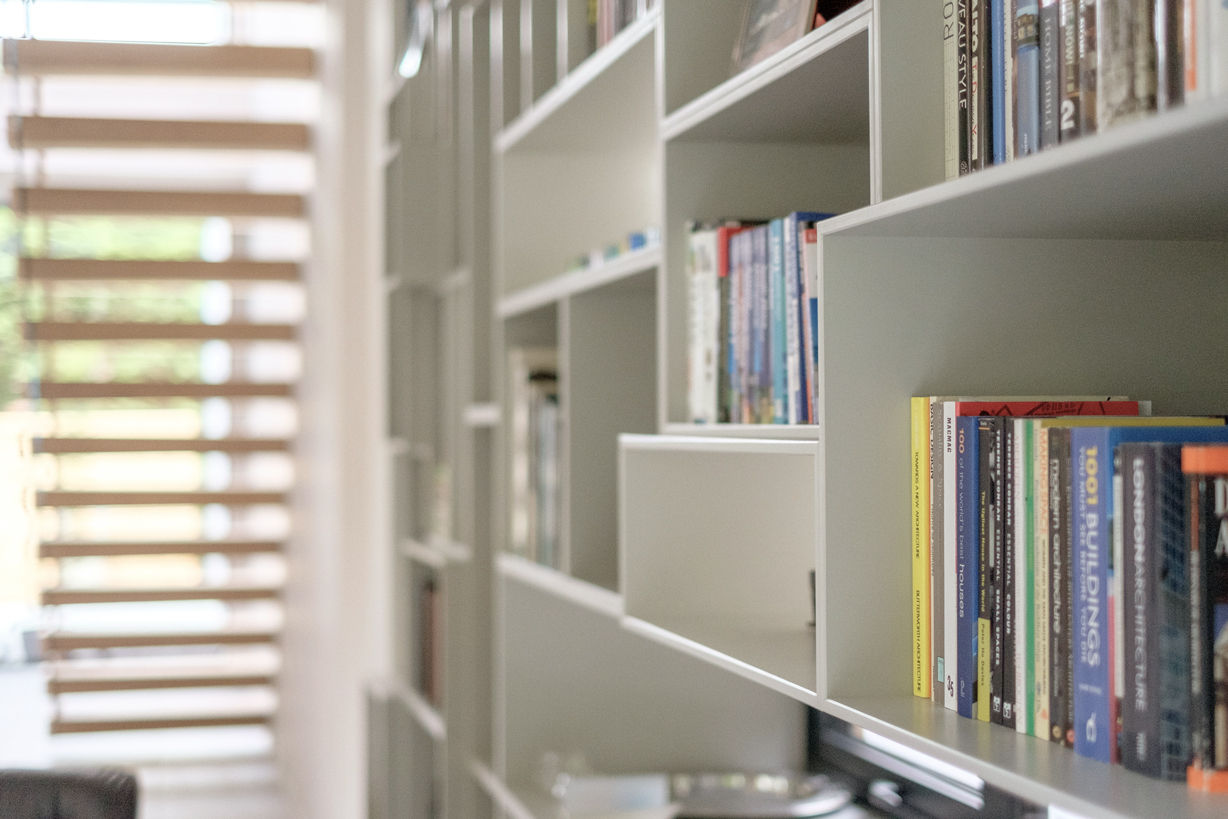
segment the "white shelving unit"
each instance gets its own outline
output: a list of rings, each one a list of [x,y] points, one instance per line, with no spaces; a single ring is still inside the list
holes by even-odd
[[[535,783],[544,753],[581,754],[599,772],[800,766],[805,756],[804,709],[815,708],[966,771],[1020,798],[1091,816],[1223,816],[1228,802],[1080,758],[1067,749],[964,718],[911,695],[909,668],[908,398],[915,394],[1097,392],[1149,396],[1157,413],[1223,412],[1228,264],[1228,98],[1203,102],[957,180],[943,180],[941,9],[913,0],[866,0],[754,67],[730,77],[730,55],[745,1],[661,0],[594,54],[589,52],[584,0],[436,1],[434,42],[423,71],[389,93],[388,208],[389,433],[398,590],[426,571],[442,583],[446,626],[442,706],[432,706],[411,688],[373,688],[373,744],[411,750],[414,794],[373,799],[372,805],[409,804],[408,816],[548,818],[558,810]],[[820,223],[819,423],[805,426],[696,425],[686,422],[686,226],[689,219],[769,218],[804,209],[843,214]],[[558,359],[560,524],[557,567],[510,554],[509,350],[551,347]],[[575,261],[649,227],[661,242],[584,267]],[[404,602],[394,634],[414,635],[412,601]],[[372,774],[373,789],[387,788],[397,771]]]

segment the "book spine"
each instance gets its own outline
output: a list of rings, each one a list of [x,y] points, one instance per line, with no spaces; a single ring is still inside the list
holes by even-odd
[[[742,423],[744,418],[742,405],[746,348],[746,313],[745,309],[747,278],[744,262],[744,247],[749,237],[749,233],[743,232],[732,236],[730,243],[731,276],[730,289],[731,296],[730,317],[730,353],[728,365],[730,372],[729,414],[731,423]]]
[[[999,57],[994,59],[1002,64],[1003,78],[1002,113],[1003,153],[1004,161],[1010,162],[1015,158],[1017,134],[1015,87],[1016,64],[1013,45],[1017,0],[1003,0],[1003,13],[1000,27],[1002,47]]]
[[[1110,761],[1109,675],[1108,654],[1107,558],[1106,483],[1111,477],[1106,465],[1108,436],[1106,428],[1075,428],[1071,434],[1075,531],[1073,577],[1076,600],[1077,647],[1074,665],[1074,699],[1075,753],[1106,763]]]
[[[958,170],[960,175],[965,175],[972,170],[971,70],[970,59],[970,27],[971,5],[975,0],[956,0],[956,90],[959,150],[958,157]]]
[[[818,284],[817,277],[818,255],[817,230],[809,227],[802,230],[801,254],[804,280],[806,288],[805,340],[806,398],[808,408],[807,419],[809,423],[818,423],[817,361],[818,349]]]
[[[930,597],[932,672],[931,694],[936,705],[945,706],[945,670],[946,622],[944,618],[945,596],[945,581],[942,531],[943,523],[942,499],[944,494],[943,417],[942,400],[929,399],[928,403],[929,417],[928,442],[929,464],[929,500],[928,507],[930,562]]]
[[[1167,110],[1180,105],[1184,99],[1183,4],[1183,0],[1155,0],[1156,97],[1157,110]]]
[[[1098,3],[1102,0],[1079,0],[1078,24],[1078,50],[1080,97],[1080,132],[1085,135],[1097,133],[1098,124],[1097,119],[1099,84],[1097,68],[1097,39],[1100,34],[1098,20]]]
[[[1032,423],[1026,419],[1014,419],[1014,442],[1013,499],[1011,503],[1014,513],[1014,569],[1012,573],[1015,585],[1015,685],[1016,729],[1019,733],[1030,734],[1034,732],[1034,678],[1035,656],[1032,624],[1034,620],[1034,560],[1032,522],[1033,509],[1032,482]]]
[[[730,273],[729,247],[732,234],[731,229],[723,227],[717,230],[716,249],[717,253],[718,307],[717,336],[718,341],[717,358],[717,421],[721,423],[730,423],[730,369],[729,365],[731,342],[731,307],[730,300],[732,280]]]
[[[988,29],[988,0],[970,0],[969,39],[970,161],[972,170],[981,170],[990,164],[989,151],[991,147],[990,135],[992,131],[991,115],[988,109],[990,77],[987,58],[989,54]]]
[[[1190,567],[1190,672],[1191,764],[1188,772],[1190,785],[1200,789],[1222,792],[1228,784],[1228,710],[1228,615],[1228,447],[1222,445],[1215,447],[1186,447],[1182,453],[1182,467],[1188,474],[1187,509],[1186,513]],[[1214,463],[1197,463],[1203,458],[1213,459]]]
[[[1206,27],[1206,34],[1204,50],[1209,60],[1209,87],[1208,91],[1211,96],[1218,96],[1228,91],[1228,6],[1221,0],[1208,0],[1207,7],[1209,23]]]
[[[1182,0],[1183,99],[1188,102],[1205,98],[1207,94],[1207,62],[1203,46],[1199,37],[1201,29],[1200,18],[1205,11],[1206,0]]]
[[[1155,110],[1156,105],[1156,49],[1154,21],[1157,10],[1156,0],[1129,0],[1125,2],[1111,2],[1099,0],[1096,44],[1098,89],[1097,96],[1097,120],[1101,130],[1137,118]]]
[[[769,224],[768,249],[768,314],[769,336],[767,345],[771,402],[771,422],[781,424],[789,422],[790,415],[788,403],[790,399],[788,355],[787,299],[784,260],[784,219],[773,219]]]
[[[1049,430],[1049,480],[1050,628],[1050,739],[1069,748],[1073,746],[1072,684],[1073,664],[1071,633],[1073,599],[1071,594],[1070,549],[1071,521],[1070,430],[1055,428]]]
[[[980,572],[979,545],[979,507],[978,503],[979,467],[976,418],[959,416],[956,421],[957,542],[958,556],[957,599],[958,645],[957,711],[961,716],[979,719],[980,691],[978,687],[979,627],[978,595]],[[984,704],[988,705],[988,696],[986,692]]]
[[[769,225],[764,225],[756,229],[753,240],[753,264],[755,272],[756,294],[756,348],[754,392],[754,402],[752,412],[752,423],[774,423],[774,411],[772,368],[772,299],[769,255],[771,242]]]
[[[1001,723],[1001,691],[994,686],[995,672],[1000,672],[1000,642],[994,632],[995,609],[1000,602],[1000,572],[999,527],[995,518],[997,504],[995,496],[998,487],[1000,462],[999,437],[997,433],[998,417],[977,417],[978,450],[979,458],[978,508],[979,530],[978,551],[981,570],[978,587],[978,660],[977,675],[979,696],[977,718],[982,721]]]
[[[1118,448],[1124,487],[1121,508],[1125,560],[1123,566],[1129,613],[1124,619],[1127,669],[1122,707],[1122,764],[1127,768],[1159,779],[1184,781],[1190,754],[1190,625],[1190,581],[1185,520],[1185,490],[1180,465],[1180,445],[1149,443],[1125,443]]]
[[[912,609],[913,651],[912,663],[914,696],[929,698],[931,694],[930,641],[928,510],[929,470],[928,441],[929,419],[929,400],[924,397],[913,397],[910,402],[911,475],[912,481],[911,505],[912,511]]]
[[[782,231],[785,296],[785,324],[787,400],[787,422],[791,424],[804,423],[806,410],[803,395],[804,372],[802,340],[803,310],[803,287],[799,254],[799,227],[796,215],[791,215],[784,220]]]
[[[1079,51],[1079,0],[1059,0],[1059,26],[1061,41],[1059,76],[1061,93],[1059,115],[1059,141],[1064,142],[1076,139],[1081,133],[1081,89]]]
[[[1034,604],[1033,619],[1034,663],[1030,664],[1034,669],[1035,678],[1033,735],[1042,739],[1049,739],[1050,703],[1050,603],[1049,508],[1048,429],[1035,420],[1027,423],[1032,429],[1032,488],[1034,502],[1032,521],[1034,562]]]
[[[950,179],[959,175],[960,157],[959,118],[959,98],[957,13],[955,0],[942,0],[942,36],[944,59],[944,159],[945,178]]]
[[[1156,448],[1145,444],[1124,444],[1118,448],[1119,469],[1122,485],[1122,553],[1129,556],[1122,566],[1123,581],[1131,602],[1131,616],[1125,618],[1123,641],[1129,659],[1122,713],[1123,767],[1153,777],[1159,775],[1158,710],[1156,667],[1148,658],[1154,657],[1156,614],[1153,580],[1159,543],[1155,540],[1155,516],[1157,512]]]
[[[1020,157],[1037,152],[1041,146],[1041,101],[1040,97],[1041,63],[1039,24],[1039,6],[1037,0],[1014,0],[1015,13],[1012,34],[1013,49],[1015,117],[1015,154]]]
[[[942,408],[943,483],[942,488],[942,536],[944,571],[944,618],[949,625],[945,632],[944,663],[944,704],[949,709],[959,711],[959,675],[962,669],[960,649],[961,597],[963,586],[959,556],[957,456],[955,402],[943,401]]]
[[[1039,58],[1039,150],[1057,145],[1059,141],[1059,117],[1061,106],[1060,81],[1061,43],[1058,0],[1040,0],[1038,26]]]
[[[1010,0],[989,0],[988,24],[989,28],[988,50],[989,74],[989,105],[991,113],[990,154],[993,164],[1003,164],[1006,160],[1006,110],[1008,102],[1007,77],[1008,68],[1009,40],[1005,38],[1006,24],[1006,6]]]
[[[718,302],[719,294],[716,265],[716,230],[697,228],[689,234],[688,273],[689,300],[688,325],[690,333],[688,383],[691,420],[696,423],[713,423],[716,419],[716,356]]]
[[[998,493],[998,511],[995,516],[999,523],[1000,583],[999,602],[995,607],[995,631],[1000,647],[1000,655],[998,684],[1002,693],[1001,717],[1003,726],[1016,730],[1016,662],[1015,658],[1016,640],[1016,606],[1020,604],[1015,593],[1015,513],[1014,509],[1015,461],[1014,428],[1012,419],[1006,418],[1000,424],[1000,475]]]

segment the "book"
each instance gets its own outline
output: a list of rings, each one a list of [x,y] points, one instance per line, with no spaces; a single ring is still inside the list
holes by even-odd
[[[995,610],[995,641],[999,647],[997,687],[1001,694],[1001,723],[1012,731],[1016,729],[1015,642],[1016,612],[1015,579],[1016,571],[1015,546],[1014,472],[1015,468],[1014,419],[1004,418],[1001,422],[999,434],[1000,465],[998,497],[1000,510],[995,515],[1000,519],[999,534],[1000,573]]]
[[[1048,470],[1048,431],[1041,421],[1030,419],[1023,421],[1031,440],[1029,483],[1032,501],[1027,542],[1032,552],[1031,622],[1032,660],[1027,663],[1032,693],[1032,735],[1042,739],[1049,739],[1049,691],[1050,659],[1049,600],[1050,596],[1048,536],[1049,495]]]
[[[813,338],[813,328],[809,337],[805,328],[809,320],[810,308],[809,300],[811,291],[817,288],[817,281],[811,282],[806,274],[806,266],[802,256],[806,240],[805,233],[813,224],[834,214],[809,211],[793,211],[783,219],[783,252],[785,285],[786,335],[785,341],[788,352],[786,359],[788,390],[788,423],[813,423],[811,404],[807,397],[811,390],[810,385],[813,378],[813,363],[807,366],[807,351]],[[814,238],[817,257],[817,232]]]
[[[1099,35],[1098,16],[1098,4],[1101,0],[1078,0],[1079,7],[1077,21],[1077,46],[1079,70],[1080,103],[1079,108],[1080,120],[1079,127],[1081,134],[1093,134],[1097,132],[1097,101],[1099,85],[1097,69],[1097,39]]]
[[[737,308],[735,302],[734,279],[732,275],[731,244],[732,237],[747,228],[740,223],[726,223],[716,228],[716,239],[719,315],[717,325],[717,336],[719,343],[717,359],[717,422],[731,423],[733,409],[735,405],[731,378],[735,368],[732,359],[732,346],[734,342],[733,316]]]
[[[960,176],[972,171],[972,120],[970,42],[971,5],[976,0],[956,0],[956,92],[959,148],[958,159]]]
[[[1050,740],[1068,747],[1073,747],[1074,737],[1072,704],[1073,662],[1071,633],[1073,599],[1069,566],[1071,558],[1071,523],[1070,428],[1054,427],[1048,430],[1049,513],[1050,615],[1049,675],[1050,687]]]
[[[1039,61],[1039,148],[1044,149],[1057,145],[1059,141],[1059,120],[1061,105],[1061,88],[1059,67],[1061,63],[1061,30],[1059,24],[1059,0],[1040,0],[1038,23]]]
[[[1014,38],[1006,36],[1008,16],[1005,9],[1010,0],[988,0],[989,102],[991,112],[990,155],[993,164],[1001,164],[1007,161],[1007,146],[1008,140],[1006,111],[1012,106],[1012,94],[1008,79],[1010,75],[1010,44]]]
[[[1110,535],[1115,512],[1113,508],[1113,452],[1118,444],[1133,441],[1188,442],[1228,441],[1228,428],[1217,418],[1151,418],[1122,419],[1113,426],[1074,427],[1071,431],[1071,449],[1074,532],[1072,574],[1076,636],[1073,676],[1075,753],[1104,762],[1111,762],[1116,744],[1113,710],[1114,652],[1115,634],[1111,631],[1113,604],[1109,593],[1115,581]]]
[[[769,400],[770,410],[765,411],[764,422],[781,424],[790,422],[788,403],[790,399],[789,356],[785,261],[785,222],[781,217],[769,221],[767,250],[768,260],[768,295],[767,312],[768,334],[766,339]]]
[[[946,707],[946,670],[947,622],[945,618],[946,596],[942,531],[944,511],[942,507],[944,443],[943,424],[943,401],[931,397],[928,401],[929,423],[928,436],[929,494],[928,498],[930,603],[932,672],[931,694],[935,704]],[[955,620],[953,616],[950,621],[953,633]]]
[[[945,0],[941,5],[942,22],[941,26],[944,58],[944,160],[945,178],[950,179],[960,175],[959,98],[958,21],[956,0]]]
[[[980,170],[991,164],[990,156],[992,124],[989,104],[990,75],[988,62],[989,48],[988,0],[969,0],[969,36],[968,40],[969,80],[969,138],[971,170]]]
[[[1082,114],[1082,93],[1079,52],[1079,5],[1082,0],[1059,0],[1059,31],[1061,39],[1059,70],[1060,94],[1059,125],[1059,141],[1064,142],[1075,139],[1081,134]]]
[[[1013,80],[1015,155],[1021,157],[1038,151],[1041,147],[1040,138],[1042,117],[1040,91],[1041,75],[1041,57],[1039,24],[1040,8],[1038,0],[1014,0],[1014,17],[1012,29],[1013,70],[1009,80]]]
[[[717,403],[717,379],[719,303],[720,290],[718,282],[718,232],[716,227],[694,224],[688,232],[687,262],[685,271],[688,296],[687,326],[688,332],[688,416],[693,423],[713,423],[718,420]]]
[[[925,397],[913,397],[910,402],[912,545],[912,580],[911,613],[913,640],[912,671],[914,696],[929,698],[932,694],[930,600],[929,487],[929,400]]]
[[[1114,529],[1114,551],[1121,550],[1122,599],[1121,728],[1121,761],[1125,768],[1159,779],[1184,780],[1190,756],[1189,706],[1190,608],[1188,545],[1185,523],[1185,489],[1181,466],[1181,445],[1143,442],[1122,444],[1117,448],[1114,492],[1119,498],[1121,526]]]
[[[731,61],[732,66],[731,75],[737,74],[775,53],[801,37],[811,30],[814,24],[816,9],[816,0],[750,0],[746,3],[737,38],[734,43]]]
[[[809,423],[819,423],[818,410],[818,308],[819,294],[817,274],[818,266],[818,245],[817,230],[811,226],[802,230],[801,260],[806,291],[805,300],[807,307],[804,337],[806,384],[807,418]]]
[[[956,417],[956,503],[958,557],[957,588],[958,669],[957,688],[957,711],[961,716],[980,719],[982,699],[978,684],[981,651],[979,619],[980,538],[979,525],[979,468],[977,418],[972,416]],[[984,721],[988,721],[988,693],[984,692]]]
[[[765,224],[754,227],[751,232],[751,276],[753,285],[752,302],[752,363],[750,391],[750,423],[772,423],[773,415],[772,376],[770,262],[770,226]]]
[[[557,353],[553,348],[515,347],[508,350],[508,363],[510,426],[509,550],[527,559],[551,565],[555,557],[555,539],[558,530],[551,528],[558,501],[556,495],[551,495],[550,466],[541,460],[550,451],[549,430],[544,424],[542,414],[550,415],[549,403],[557,407]]]
[[[978,580],[978,645],[977,678],[979,694],[977,720],[1001,723],[1001,647],[1000,632],[994,629],[1001,624],[1001,517],[1000,496],[1001,440],[1000,436],[1001,420],[999,416],[976,416],[978,441],[978,480],[977,510],[979,521],[978,549],[980,572]]]
[[[1156,49],[1154,20],[1156,0],[1130,0],[1126,2],[1098,0],[1096,37],[1097,121],[1099,128],[1104,129],[1139,118],[1154,111],[1156,106]]]
[[[1184,61],[1183,0],[1155,0],[1154,35],[1156,66],[1156,108],[1161,111],[1180,106],[1184,100]]]
[[[1189,446],[1183,448],[1181,464],[1186,481],[1186,514],[1190,579],[1190,729],[1192,760],[1187,772],[1187,783],[1192,788],[1223,793],[1228,787],[1228,446]]]

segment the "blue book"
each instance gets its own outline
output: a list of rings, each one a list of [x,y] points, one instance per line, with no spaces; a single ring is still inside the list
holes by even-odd
[[[1016,0],[1014,25],[1015,113],[1016,144],[1015,149],[1017,157],[1037,152],[1040,146],[1040,71],[1039,0]]]
[[[789,394],[788,377],[787,311],[786,281],[785,276],[784,219],[778,218],[770,221],[768,246],[769,334],[768,347],[769,351],[772,417],[772,423],[787,423],[789,419],[787,403]]]
[[[1110,763],[1115,743],[1116,705],[1114,687],[1115,638],[1119,629],[1109,629],[1116,601],[1110,602],[1110,590],[1115,580],[1112,555],[1114,451],[1119,443],[1146,441],[1166,443],[1228,442],[1228,427],[1218,424],[1210,426],[1183,425],[1175,418],[1169,426],[1161,419],[1148,419],[1157,425],[1074,427],[1071,431],[1071,450],[1074,527],[1072,581],[1074,604],[1074,647],[1073,714],[1076,754]]]
[[[962,716],[975,719],[978,700],[977,682],[978,632],[979,603],[978,596],[980,570],[979,561],[979,475],[978,418],[974,416],[959,416],[956,421],[957,592],[957,644],[958,652],[957,711]]]
[[[991,152],[993,165],[1006,162],[1006,130],[1005,111],[1007,67],[1009,60],[1009,51],[1006,47],[1005,34],[1005,0],[989,0],[989,31],[990,97],[992,130],[991,131]]]

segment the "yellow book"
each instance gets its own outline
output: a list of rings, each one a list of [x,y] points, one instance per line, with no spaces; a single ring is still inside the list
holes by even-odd
[[[929,397],[913,397],[910,402],[911,418],[912,592],[911,610],[913,642],[912,671],[914,696],[929,698],[932,693],[931,609],[930,592],[929,464],[930,454],[929,440],[930,418]]]

